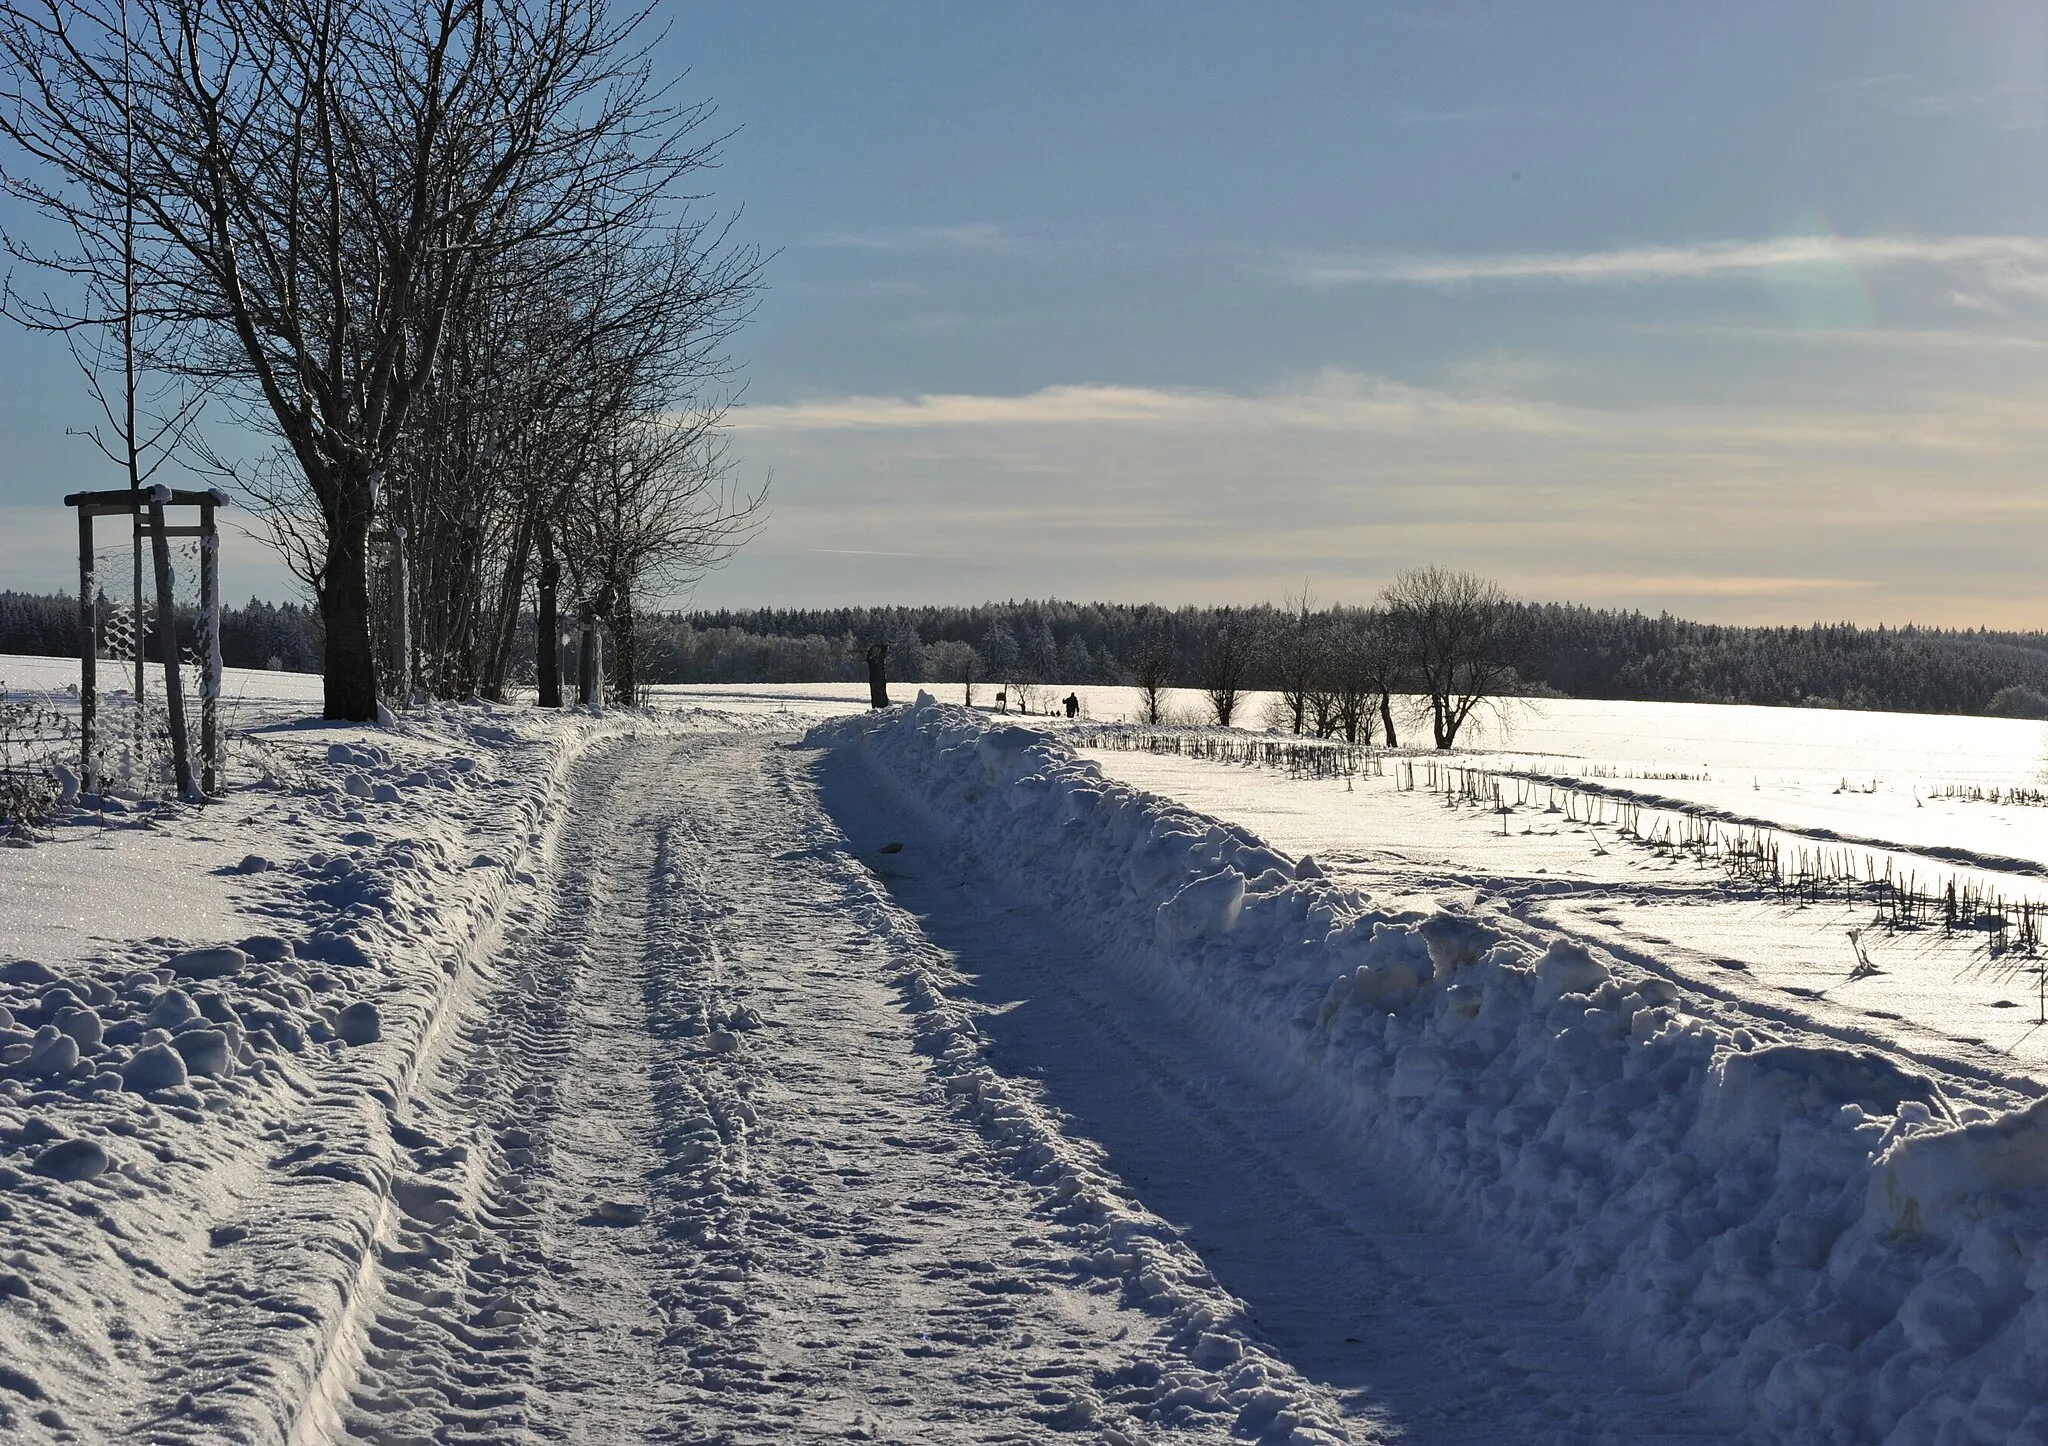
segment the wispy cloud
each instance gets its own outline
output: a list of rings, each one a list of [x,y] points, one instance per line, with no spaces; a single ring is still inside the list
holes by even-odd
[[[2048,337],[2004,331],[1919,327],[1820,327],[1723,323],[1671,324],[1642,323],[1629,328],[1638,334],[1720,339],[1750,343],[1778,343],[1810,347],[1843,346],[1867,351],[2048,352]],[[1956,306],[2002,316],[2007,309],[1982,298],[1952,293],[1947,299]]]
[[[1744,451],[1781,454],[1863,449],[1882,437],[1885,445],[1925,456],[2008,451],[2021,436],[2033,447],[2048,428],[2031,397],[1930,394],[1880,410],[1826,406],[1666,406],[1606,407],[1531,399],[1502,393],[1495,378],[1458,389],[1426,387],[1384,377],[1329,370],[1283,388],[1255,393],[1116,385],[1062,385],[1018,395],[930,394],[907,397],[851,396],[746,407],[731,415],[734,431],[788,438],[823,433],[1018,435],[1052,438],[1159,435],[1236,440],[1257,437],[1459,441],[1489,438],[1648,449],[1670,456],[1697,450],[1737,467]]]
[[[1417,386],[1386,378],[1329,370],[1286,388],[1262,393],[1108,385],[1061,385],[1019,395],[929,394],[909,397],[849,396],[786,404],[749,406],[734,413],[731,424],[736,431],[784,434],[842,431],[943,432],[1005,430],[1070,431],[1105,427],[1195,433],[1296,432],[1392,437],[1455,434],[1574,435],[1609,429],[1612,419],[1598,412],[1502,395],[1490,385],[1460,392]]]
[[[991,223],[963,223],[943,226],[895,227],[820,233],[807,239],[807,244],[817,247],[860,250],[896,254],[949,250],[986,252],[1007,249],[1013,240],[1001,227]]]
[[[1185,599],[1276,597],[1308,571],[1329,595],[1365,598],[1397,567],[1428,557],[1485,570],[1524,594],[1689,609],[1720,619],[1803,620],[1813,615],[2003,622],[2038,616],[2037,539],[2048,501],[2034,484],[2048,455],[2048,417],[2038,405],[2040,368],[1999,359],[1960,381],[1944,355],[1922,352],[1920,364],[1846,351],[1828,368],[1786,367],[1713,401],[1672,401],[1670,387],[1616,388],[1575,372],[1544,376],[1540,358],[1485,357],[1474,367],[1447,369],[1442,387],[1331,370],[1261,391],[1076,384],[1011,395],[849,396],[743,409],[739,449],[778,478],[775,534],[715,583],[721,594],[832,597],[1073,594]],[[1569,401],[1513,395],[1528,383],[1576,393]]]
[[[1205,394],[1125,386],[1054,386],[1020,396],[930,394],[907,397],[851,396],[796,403],[747,407],[733,415],[732,426],[740,431],[894,430],[989,426],[1161,421],[1188,418],[1201,408]]]
[[[1612,597],[1651,597],[1771,598],[1853,592],[1880,587],[1872,579],[1797,575],[1726,575],[1696,574],[1616,575],[1596,573],[1576,573],[1554,577],[1530,576],[1524,582],[1535,591],[1570,596],[1590,590]]]
[[[1935,118],[1977,116],[1988,117],[1997,128],[2010,130],[2037,129],[2048,123],[2048,98],[2038,80],[1947,90],[1930,87],[1911,74],[1889,73],[1867,77],[1852,88],[1866,95],[1882,109],[1898,115]]]
[[[1802,268],[1844,266],[1866,270],[1914,265],[1942,267],[1970,266],[1992,270],[2008,285],[2027,284],[2035,274],[2030,268],[2048,264],[2048,239],[2020,235],[1840,237],[1799,235],[1759,240],[1735,240],[1569,252],[1537,252],[1446,255],[1295,253],[1282,258],[1282,278],[1302,285],[1333,286],[1361,284],[1447,286],[1491,282],[1543,282],[1617,284],[1718,279]]]

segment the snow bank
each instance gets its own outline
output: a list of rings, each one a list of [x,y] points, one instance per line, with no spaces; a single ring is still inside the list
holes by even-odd
[[[1976,1106],[1953,1107],[1939,1081],[1891,1056],[1736,1018],[1658,978],[1497,912],[1390,915],[1235,828],[1111,781],[1052,738],[920,698],[916,706],[818,727],[813,741],[854,749],[994,867],[1084,925],[1106,955],[1148,971],[1275,1075],[1303,1080],[1339,1104],[1361,1141],[1431,1194],[1444,1215],[1515,1255],[1662,1379],[1775,1440],[2048,1442],[2048,1132],[2048,1102],[1994,1120]]]
[[[106,935],[93,957],[0,960],[0,1434],[105,1439],[140,1431],[159,1441],[282,1440],[319,1397],[318,1380],[356,1324],[349,1313],[394,1210],[411,1213],[397,1116],[423,1052],[505,913],[544,870],[570,765],[596,742],[643,723],[629,716],[539,715],[453,707],[429,709],[385,731],[293,725],[258,734],[265,777],[203,810],[137,822],[190,873],[233,877],[243,930],[228,938],[120,937],[168,901],[124,881],[117,851],[97,851],[84,814],[40,849],[70,851],[80,891],[94,901],[82,925]]]

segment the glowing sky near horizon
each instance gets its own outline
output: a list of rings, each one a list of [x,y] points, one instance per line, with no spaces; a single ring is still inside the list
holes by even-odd
[[[688,98],[712,97],[730,136],[709,205],[743,209],[737,233],[771,252],[766,295],[738,347],[747,381],[732,440],[742,482],[774,481],[762,534],[695,594],[707,606],[957,601],[1044,595],[1176,602],[1274,599],[1307,579],[1324,598],[1364,601],[1395,569],[1425,560],[1478,569],[1520,594],[1740,621],[1860,620],[2048,627],[2039,581],[2048,489],[2048,8],[2037,4],[1277,5],[818,3],[674,7],[654,60]],[[53,345],[10,333],[0,339],[0,586],[64,587],[68,524],[55,498],[94,479],[84,398]],[[229,591],[285,595],[282,571],[249,543],[230,550]]]

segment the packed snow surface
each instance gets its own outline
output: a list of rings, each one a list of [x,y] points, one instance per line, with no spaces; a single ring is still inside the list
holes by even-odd
[[[1854,911],[1731,895],[1585,813],[1585,798],[1742,815],[1816,844],[1854,834],[1907,860],[2025,882],[2030,844],[1844,816],[1893,790],[1922,823],[1942,780],[2008,792],[1952,801],[1958,819],[2027,810],[2040,731],[1951,720],[1858,722],[1845,751],[1776,756],[1712,709],[1627,726],[1627,705],[1557,705],[1458,761],[1505,778],[1584,787],[1570,814],[1501,816],[1367,773],[1348,781],[1068,745],[1085,731],[930,702],[864,714],[865,689],[836,685],[664,690],[646,712],[424,707],[381,729],[309,723],[317,679],[237,677],[229,793],[207,808],[82,808],[0,864],[0,1433],[30,1441],[1569,1441],[2048,1441],[2048,1102],[2024,1042],[1972,1043],[1922,975],[2031,1002],[2023,962],[1973,957],[1969,941],[1868,940],[1875,968],[1851,981],[1819,951]],[[4,659],[0,679],[64,696],[61,661]],[[1746,800],[1703,801],[1682,790],[1725,781]]]

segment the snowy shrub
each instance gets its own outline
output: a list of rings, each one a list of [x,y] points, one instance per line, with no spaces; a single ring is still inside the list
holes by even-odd
[[[71,719],[38,695],[10,693],[0,681],[0,835],[14,842],[25,842],[50,821],[66,793],[69,773],[63,762],[76,731]]]
[[[1985,710],[1990,716],[2026,719],[2048,719],[2048,694],[2023,685],[2011,685],[2003,688],[1993,695]]]

